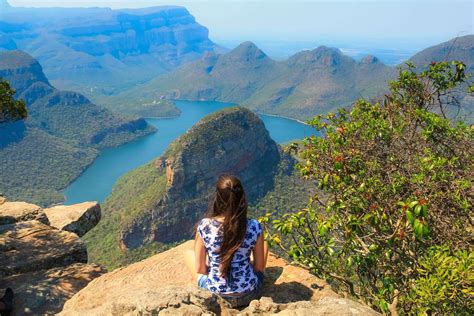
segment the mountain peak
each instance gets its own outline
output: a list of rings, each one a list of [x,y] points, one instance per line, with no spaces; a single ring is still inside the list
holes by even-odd
[[[344,56],[340,50],[336,48],[333,48],[325,46],[320,46],[312,50],[306,50],[298,53],[289,58],[288,61],[291,64],[299,64],[316,63],[320,63],[327,66],[333,66],[339,64],[341,60]]]
[[[248,41],[242,43],[228,53],[227,55],[242,58],[244,58],[248,60],[255,59],[255,60],[268,58],[268,56],[252,42]]]
[[[6,51],[0,52],[0,70],[10,69],[25,68],[38,63],[32,56],[22,51],[18,50],[12,51]]]
[[[360,63],[363,64],[375,64],[380,62],[378,58],[372,55],[368,55],[361,59]]]

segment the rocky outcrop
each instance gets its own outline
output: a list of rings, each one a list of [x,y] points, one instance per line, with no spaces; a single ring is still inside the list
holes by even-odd
[[[100,266],[95,264],[74,263],[67,266],[63,266],[45,270],[36,270],[25,273],[8,276],[3,278],[0,287],[2,290],[7,287],[11,287],[16,294],[14,301],[14,309],[12,316],[16,315],[20,316],[27,315],[53,315],[60,311],[66,301],[91,281],[104,273],[104,269]]]
[[[45,209],[44,211],[49,220],[51,226],[61,230],[72,232],[81,237],[100,222],[101,214],[101,210],[98,202],[86,202],[67,206],[63,205]]]
[[[37,83],[41,83],[48,86],[50,85],[46,77],[43,72],[41,65],[31,56],[20,51],[16,50],[11,52],[0,54],[0,77],[5,78],[16,91],[16,95],[19,96],[34,84]]]
[[[87,251],[84,243],[76,234],[65,230],[59,230],[37,220],[41,216],[47,219],[44,211],[38,206],[22,202],[7,202],[0,204],[3,214],[21,214],[17,216],[1,216],[0,219],[5,218],[10,220],[0,222],[0,292],[7,287],[13,288],[16,295],[14,306],[13,315],[46,314],[54,314],[61,310],[65,301],[71,297],[93,279],[105,272],[100,266],[87,264]],[[66,207],[63,211],[70,211],[75,215],[75,210],[90,209],[89,215],[78,216],[81,223],[81,229],[92,228],[96,222],[95,214],[100,207],[95,203],[87,203],[83,205]],[[56,218],[52,216],[52,221],[57,222]],[[88,218],[92,223],[86,223]]]
[[[189,241],[172,249],[149,258],[145,260],[103,275],[90,283],[66,303],[60,315],[143,315],[196,315],[274,315],[378,315],[373,310],[356,302],[341,298],[331,290],[327,283],[315,277],[303,269],[289,264],[277,256],[270,254],[267,267],[262,299],[251,301],[249,306],[242,310],[232,309],[228,303],[216,295],[198,288],[192,282],[192,278],[184,263],[183,251],[192,249],[193,242]]]
[[[273,180],[282,159],[291,159],[279,151],[278,146],[270,137],[263,123],[255,113],[243,108],[236,107],[221,111],[207,117],[196,125],[169,147],[165,154],[153,163],[158,173],[166,177],[161,196],[156,196],[149,209],[144,209],[120,230],[122,247],[134,249],[153,241],[168,243],[189,238],[193,226],[207,208],[210,196],[219,175],[227,173],[237,175],[245,184],[247,196],[251,204],[273,188]],[[143,177],[154,177],[150,174],[143,174]],[[132,199],[139,199],[142,197],[132,197]]]
[[[49,222],[47,217],[43,210],[38,206],[34,204],[23,202],[11,202],[7,201],[4,197],[0,196],[0,225],[9,224],[24,221],[32,220],[36,220],[45,224],[48,224]]]

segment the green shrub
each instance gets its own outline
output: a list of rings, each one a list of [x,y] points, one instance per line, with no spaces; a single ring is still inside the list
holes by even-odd
[[[419,274],[411,291],[404,299],[401,303],[407,306],[412,306],[411,311],[417,314],[443,314],[474,315],[474,253],[462,250],[452,253],[447,245],[429,249],[423,258],[420,259],[417,271]]]
[[[421,286],[423,277],[423,258],[430,255],[432,246],[445,244],[455,253],[462,250],[472,257],[472,220],[473,194],[471,181],[474,177],[474,128],[461,122],[455,123],[443,117],[447,106],[457,106],[451,92],[455,87],[466,82],[465,65],[460,62],[432,63],[425,71],[418,73],[412,64],[400,71],[398,80],[390,83],[391,93],[381,102],[358,101],[350,110],[341,109],[337,114],[316,117],[309,123],[322,133],[323,137],[309,137],[300,145],[295,144],[289,148],[296,151],[302,160],[298,166],[304,178],[314,180],[319,184],[319,192],[312,197],[307,208],[273,220],[273,229],[268,235],[270,241],[277,244],[296,262],[306,267],[318,276],[328,279],[337,291],[345,291],[383,312],[399,310],[408,313],[424,310],[415,285]],[[429,308],[455,314],[457,306],[466,305],[468,296],[457,297],[462,303],[446,302],[453,298],[445,297]],[[269,222],[270,218],[263,218],[263,222]],[[457,277],[465,278],[456,271]]]
[[[4,81],[0,81],[0,123],[9,122],[18,120],[23,119],[27,117],[27,110],[25,102],[22,100],[15,100],[14,97],[15,91],[10,86],[8,82]]]

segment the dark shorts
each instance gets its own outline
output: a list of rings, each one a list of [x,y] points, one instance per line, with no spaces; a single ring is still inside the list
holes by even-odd
[[[228,302],[232,307],[247,306],[252,300],[260,298],[264,279],[264,275],[263,272],[254,272],[258,280],[255,289],[249,292],[243,293],[239,295],[227,295],[215,293],[217,294]],[[198,286],[201,288],[207,289],[206,285],[208,277],[207,275],[202,275],[198,280]]]

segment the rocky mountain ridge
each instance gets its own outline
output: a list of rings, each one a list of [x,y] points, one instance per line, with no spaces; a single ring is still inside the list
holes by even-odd
[[[195,18],[183,7],[173,6],[166,6],[137,9],[124,9],[114,10],[107,8],[28,8],[5,6],[5,1],[0,18],[0,49],[21,49],[31,54],[43,64],[47,75],[60,89],[72,89],[91,96],[113,93],[115,89],[120,89],[150,79],[159,74],[174,68],[185,62],[197,59],[205,52],[219,49],[208,37],[208,30],[196,22]]]
[[[29,55],[21,51],[0,52],[0,78],[7,81],[16,92],[15,98],[24,99],[28,108],[28,118],[23,121],[0,124],[0,149],[1,171],[0,186],[5,194],[13,199],[26,199],[44,205],[64,200],[60,191],[89,165],[98,154],[98,150],[122,144],[155,131],[143,119],[131,118],[112,113],[108,110],[92,103],[85,97],[78,93],[58,90],[52,86],[43,72],[40,64]]]
[[[396,71],[391,67],[385,65],[371,55],[359,62],[343,54],[340,50],[322,46],[313,50],[303,51],[284,61],[274,61],[251,42],[245,42],[226,54],[207,54],[200,60],[186,64],[145,84],[124,92],[104,101],[110,103],[133,102],[131,106],[139,108],[141,104],[160,98],[195,100],[214,100],[239,104],[262,113],[287,116],[299,119],[307,119],[316,114],[330,111],[336,107],[349,105],[360,97],[370,98],[382,93],[387,89],[387,80],[395,77]]]

